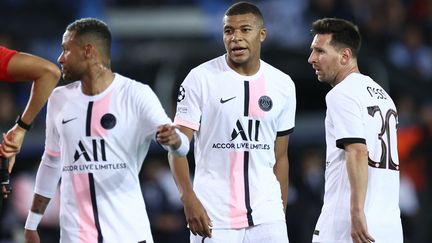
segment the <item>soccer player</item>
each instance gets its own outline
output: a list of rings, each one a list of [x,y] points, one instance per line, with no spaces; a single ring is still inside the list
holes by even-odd
[[[0,145],[0,156],[10,159],[9,168],[9,172],[12,168],[15,160],[15,156],[20,150],[26,133],[30,128],[35,118],[47,101],[49,96],[58,83],[61,74],[59,68],[54,64],[40,57],[10,49],[0,45],[0,80],[9,82],[26,81],[33,81],[33,84],[27,105],[22,114],[18,117],[15,125],[2,137],[3,141]]]
[[[188,163],[186,157],[170,156],[170,164],[184,204],[185,215],[191,231],[191,242],[231,243],[248,242],[288,242],[285,218],[285,211],[288,189],[288,146],[289,136],[294,128],[296,102],[295,85],[289,76],[260,59],[260,47],[266,36],[262,13],[255,5],[245,2],[239,2],[230,7],[223,18],[223,39],[226,50],[225,54],[206,62],[191,70],[180,87],[175,122],[190,140],[195,136],[195,158],[196,166],[193,187],[190,183]]]
[[[34,199],[25,226],[25,242],[39,242],[37,231],[37,227],[61,177],[61,190],[60,220],[61,242],[103,242],[107,243],[130,242],[153,242],[145,206],[140,187],[138,175],[152,139],[156,138],[158,142],[167,146],[171,153],[186,154],[190,146],[186,136],[176,131],[157,98],[150,87],[113,72],[110,67],[111,34],[106,24],[98,19],[86,18],[77,20],[67,27],[62,40],[62,52],[58,59],[61,66],[64,80],[73,82],[65,86],[55,89],[48,102],[45,149],[40,166],[37,172]]]
[[[324,204],[313,235],[313,242],[327,243],[334,242],[344,243],[353,242],[383,242],[402,243],[403,239],[399,206],[399,165],[396,136],[397,114],[394,102],[386,91],[369,77],[360,73],[357,62],[357,58],[361,44],[361,37],[357,26],[350,22],[342,19],[326,18],[315,21],[312,25],[313,40],[311,44],[311,52],[308,61],[312,66],[319,81],[327,83],[333,87],[326,97],[327,112],[325,121],[327,150],[326,160]]]

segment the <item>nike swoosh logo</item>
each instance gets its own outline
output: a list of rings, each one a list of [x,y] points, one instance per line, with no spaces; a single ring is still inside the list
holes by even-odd
[[[62,122],[62,124],[65,124],[78,118],[76,117],[74,118],[73,118],[66,120],[63,119]]]
[[[221,104],[222,102],[222,104],[227,102],[237,97],[235,96],[228,99],[224,100],[221,98],[220,101]]]

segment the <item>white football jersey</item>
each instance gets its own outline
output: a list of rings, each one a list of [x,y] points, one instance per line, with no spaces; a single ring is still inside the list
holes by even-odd
[[[62,87],[56,88],[49,100],[48,105],[45,152],[43,159],[52,164],[59,163],[62,171],[61,188],[61,207],[60,212],[61,242],[110,242],[114,243],[123,242],[153,242],[146,210],[140,187],[138,175],[152,139],[154,139],[157,126],[163,124],[171,123],[155,94],[148,86],[115,73],[115,78],[112,84],[103,92],[94,96],[88,96],[82,93],[81,81],[78,81]]]
[[[365,204],[365,211],[369,233],[374,237],[376,243],[398,243],[403,241],[399,205],[399,164],[396,135],[397,113],[394,103],[384,89],[369,77],[358,73],[353,73],[333,88],[326,96],[327,112],[325,121],[327,150],[326,163],[324,204],[313,235],[313,242],[351,242],[350,191],[350,187],[346,165],[345,152],[343,148],[343,143],[366,143],[369,156],[368,183]]]
[[[188,127],[195,130],[195,159],[196,165],[194,179],[194,188],[197,195],[203,204],[212,221],[214,228],[242,228],[266,222],[271,222],[285,219],[281,197],[280,186],[273,171],[273,167],[275,163],[274,144],[277,137],[291,133],[294,127],[296,100],[294,83],[289,76],[261,60],[259,72],[252,76],[242,76],[231,69],[227,64],[223,55],[197,67],[192,70],[181,85],[178,99],[175,123]]]

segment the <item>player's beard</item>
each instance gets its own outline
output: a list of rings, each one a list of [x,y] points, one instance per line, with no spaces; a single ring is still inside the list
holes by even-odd
[[[77,73],[79,72],[74,72],[70,70],[63,70],[62,75],[63,80],[69,83],[72,82],[76,81],[81,80],[82,74]]]

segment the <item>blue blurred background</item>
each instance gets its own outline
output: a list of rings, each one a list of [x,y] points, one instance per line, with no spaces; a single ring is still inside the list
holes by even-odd
[[[321,208],[324,180],[325,142],[324,138],[325,96],[330,87],[317,81],[313,70],[307,62],[312,37],[309,32],[311,22],[322,17],[342,17],[358,23],[363,36],[363,44],[359,59],[360,70],[373,78],[389,92],[397,105],[399,117],[398,135],[401,170],[401,191],[400,202],[406,243],[432,242],[432,116],[432,99],[430,95],[432,84],[432,0],[262,0],[254,1],[262,10],[269,36],[263,45],[262,59],[289,74],[296,84],[298,105],[295,131],[290,140],[290,182],[287,221],[290,243],[310,242],[313,229]],[[0,44],[15,49],[39,55],[56,63],[61,50],[61,38],[67,24],[80,17],[96,17],[108,22],[114,38],[112,61],[113,70],[150,85],[159,97],[168,114],[173,118],[178,87],[191,68],[225,52],[222,41],[222,17],[225,9],[236,1],[224,0],[0,0]],[[141,173],[142,189],[146,202],[156,243],[177,243],[188,242],[188,234],[180,200],[168,166],[165,153],[157,146],[153,144]],[[24,222],[31,202],[35,174],[44,146],[45,110],[37,118],[34,129],[28,133],[13,174],[14,193],[0,215],[0,243],[23,242],[22,234]],[[30,84],[14,85],[0,83],[0,129],[5,132],[13,125],[15,118],[23,109],[28,96]],[[58,198],[54,198],[39,228],[42,242],[58,242]]]

